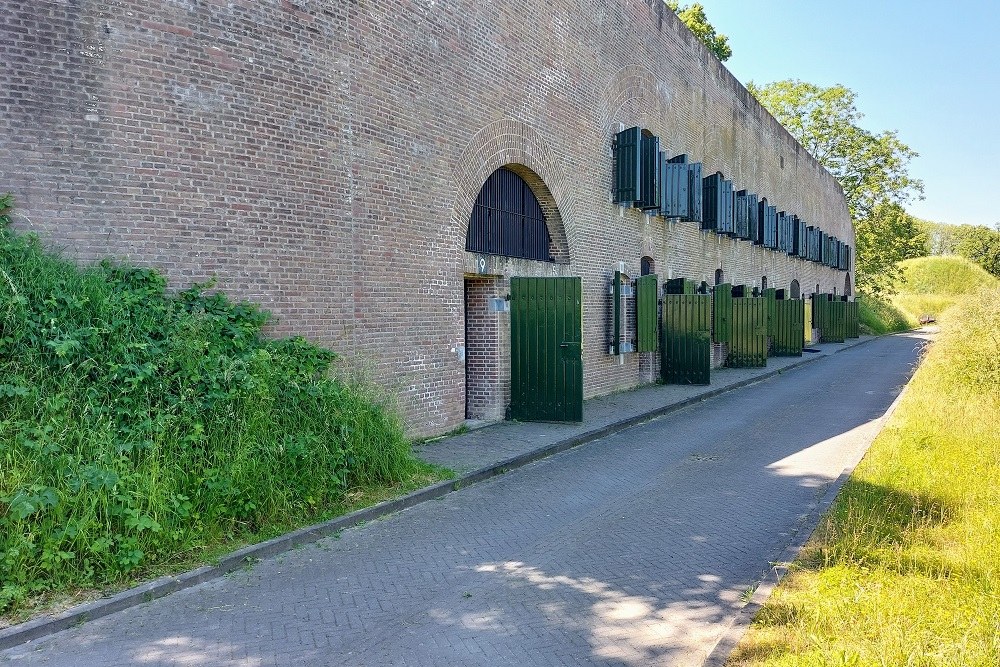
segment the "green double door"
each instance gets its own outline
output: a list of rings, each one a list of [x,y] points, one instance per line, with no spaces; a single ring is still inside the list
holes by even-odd
[[[524,421],[582,421],[583,413],[582,312],[582,286],[580,277],[512,278],[510,287],[511,307],[511,419]]]

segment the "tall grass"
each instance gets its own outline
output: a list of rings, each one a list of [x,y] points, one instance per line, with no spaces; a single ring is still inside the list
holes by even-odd
[[[935,256],[910,259],[900,263],[903,278],[891,300],[892,305],[903,313],[910,326],[916,326],[922,318],[939,318],[964,295],[972,293],[981,287],[990,287],[998,285],[997,279],[969,260],[958,256]]]
[[[83,268],[44,251],[36,237],[17,233],[9,227],[9,197],[0,202],[0,612],[13,610],[41,592],[77,587],[103,588],[236,535],[260,534],[325,515],[352,487],[399,483],[417,469],[398,419],[369,390],[336,380],[330,373],[335,354],[298,338],[271,341],[260,333],[269,316],[251,303],[234,303],[203,285],[169,295],[163,277],[154,270],[109,263]]]
[[[1000,428],[1000,290],[992,286],[960,299],[943,317],[941,334],[913,380],[900,406],[842,491],[794,567],[758,615],[748,636],[730,659],[730,665],[933,665],[994,667],[1000,663]]]
[[[879,335],[908,330],[912,325],[904,314],[890,301],[879,297],[865,295],[859,299],[858,317],[863,329],[870,334]]]

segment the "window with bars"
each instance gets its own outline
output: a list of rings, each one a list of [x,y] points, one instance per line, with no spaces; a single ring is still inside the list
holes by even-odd
[[[528,184],[516,173],[506,168],[500,168],[491,175],[483,186],[474,205],[467,237],[466,250],[470,252],[552,262],[554,259],[550,251],[551,240],[543,209]]]

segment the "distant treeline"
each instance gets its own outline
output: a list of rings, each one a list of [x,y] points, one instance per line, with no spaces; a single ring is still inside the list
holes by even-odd
[[[995,229],[970,224],[956,225],[917,220],[917,226],[923,235],[927,255],[959,255],[974,262],[993,275],[1000,278],[1000,225]]]

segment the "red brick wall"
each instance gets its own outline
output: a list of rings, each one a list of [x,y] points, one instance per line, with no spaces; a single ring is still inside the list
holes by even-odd
[[[843,290],[844,274],[610,204],[611,140],[620,123],[643,125],[661,137],[665,151],[683,152],[808,221],[854,244],[846,207],[840,188],[657,0],[610,0],[586,7],[570,0],[409,2],[317,0],[170,0],[32,0],[0,12],[0,186],[17,195],[20,226],[35,230],[83,262],[111,255],[161,267],[175,286],[214,277],[233,295],[261,302],[278,316],[276,331],[301,333],[340,352],[349,363],[367,367],[395,395],[412,434],[437,434],[455,427],[466,417],[465,364],[455,351],[465,343],[464,276],[479,271],[463,244],[473,201],[491,171],[509,163],[530,182],[548,214],[557,263],[490,258],[489,275],[578,275],[583,277],[585,394],[590,397],[647,381],[649,364],[630,354],[622,365],[607,353],[605,302],[608,282],[621,261],[636,276],[642,255],[654,258],[660,276],[709,280],[721,265],[732,283],[787,285],[795,277],[804,285]]]

